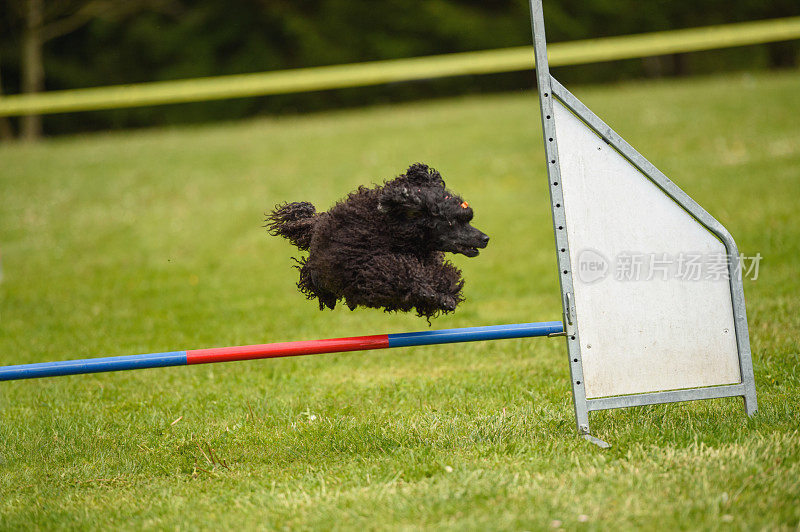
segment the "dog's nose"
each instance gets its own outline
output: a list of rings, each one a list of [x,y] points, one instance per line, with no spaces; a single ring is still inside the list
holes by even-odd
[[[484,247],[485,246],[488,244],[490,238],[488,235],[484,234],[481,234],[483,235],[479,238]]]

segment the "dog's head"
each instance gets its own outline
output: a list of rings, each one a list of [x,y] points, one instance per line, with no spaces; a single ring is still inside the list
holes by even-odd
[[[379,200],[378,209],[383,212],[395,223],[413,228],[415,233],[420,235],[423,244],[431,250],[456,253],[460,253],[468,257],[476,257],[480,249],[487,247],[489,236],[469,224],[473,217],[473,210],[465,200],[445,188],[445,184],[440,174],[435,170],[423,164],[418,163],[411,166],[404,174],[389,182],[383,187]]]

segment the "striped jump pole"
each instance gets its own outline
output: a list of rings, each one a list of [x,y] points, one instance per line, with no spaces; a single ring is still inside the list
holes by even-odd
[[[154,353],[6,366],[0,367],[0,381],[152,368],[294,356],[452,343],[546,336],[564,332],[562,322],[552,321],[449,329],[403,333],[263,344]]]

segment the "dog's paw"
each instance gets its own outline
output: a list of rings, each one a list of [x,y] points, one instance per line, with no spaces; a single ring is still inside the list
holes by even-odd
[[[427,302],[436,302],[438,299],[438,294],[434,290],[430,289],[422,289],[419,293],[420,298]]]
[[[441,309],[446,312],[450,312],[455,310],[458,304],[459,300],[452,296],[448,295],[440,296],[438,303]]]
[[[423,313],[427,315],[431,313],[435,313],[439,311],[446,312],[453,312],[461,299],[451,294],[443,293],[439,293],[433,290],[427,289],[422,289],[416,294],[414,306],[419,310],[426,309]]]

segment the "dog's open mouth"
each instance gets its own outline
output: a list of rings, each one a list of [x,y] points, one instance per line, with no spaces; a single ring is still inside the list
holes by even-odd
[[[465,246],[458,246],[458,249],[454,252],[459,253],[471,258],[478,256],[480,252],[477,247]]]
[[[489,237],[480,231],[474,230],[470,233],[478,233],[477,235],[471,234],[466,238],[455,238],[446,243],[441,249],[452,253],[461,254],[470,258],[478,256],[481,249],[486,248],[489,241]]]

